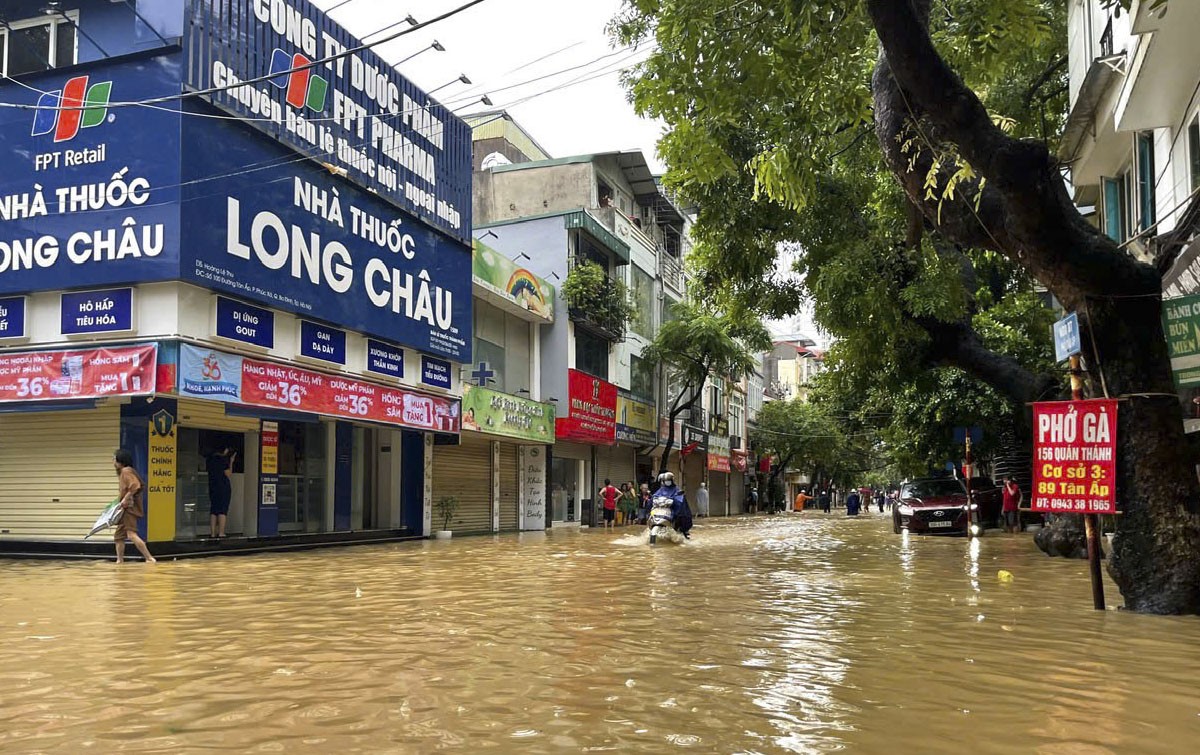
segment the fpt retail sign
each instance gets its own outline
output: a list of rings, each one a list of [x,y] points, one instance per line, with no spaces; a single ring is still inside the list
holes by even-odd
[[[179,277],[179,189],[180,119],[177,103],[166,102],[155,108],[110,108],[110,100],[138,100],[178,93],[182,69],[178,53],[91,66],[86,74],[49,71],[24,78],[23,86],[0,79],[0,100],[31,108],[7,110],[0,122],[0,154],[4,154],[4,169],[0,177],[0,294],[175,279]]]
[[[222,88],[208,96],[216,106],[252,120],[255,126],[304,154],[345,171],[347,176],[463,243],[470,243],[471,216],[471,132],[466,123],[404,78],[394,68],[369,49],[349,53],[363,44],[306,0],[189,0],[183,47],[189,63],[184,86],[197,89]]]
[[[1034,472],[1032,510],[1045,513],[1108,514],[1115,512],[1116,488],[1116,450],[1118,401],[1108,399],[1034,403]]]
[[[607,445],[615,445],[617,390],[616,385],[571,368],[568,372],[569,415],[556,419],[556,436],[560,439]]]
[[[182,126],[188,148],[183,163],[185,190],[182,217],[190,231],[183,243],[183,277],[190,282],[263,305],[391,341],[458,362],[471,360],[471,249],[435,231],[385,201],[333,176],[322,168],[296,164],[287,148],[262,138],[249,129],[220,120],[190,117]],[[246,163],[262,167],[247,172]]]
[[[444,433],[458,433],[460,424],[460,402],[456,399],[430,396],[396,388],[386,387],[342,376],[333,376],[294,367],[256,360],[184,344],[180,350],[179,394],[183,396],[218,400],[260,407],[318,414],[352,420],[382,423]]]

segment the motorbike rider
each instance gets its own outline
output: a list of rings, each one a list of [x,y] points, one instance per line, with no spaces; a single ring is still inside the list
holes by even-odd
[[[685,538],[690,539],[689,533],[693,525],[693,517],[683,491],[676,486],[673,472],[664,472],[659,477],[660,486],[655,493],[655,497],[669,497],[672,501],[671,506],[674,526]]]

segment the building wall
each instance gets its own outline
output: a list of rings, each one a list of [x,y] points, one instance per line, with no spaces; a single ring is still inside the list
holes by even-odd
[[[473,203],[475,225],[481,225],[538,216],[550,213],[563,212],[596,205],[594,173],[589,162],[516,169],[496,168],[491,170],[476,172]]]

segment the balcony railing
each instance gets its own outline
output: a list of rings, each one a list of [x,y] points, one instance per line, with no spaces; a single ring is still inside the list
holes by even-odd
[[[667,253],[664,249],[659,248],[659,274],[664,283],[672,288],[680,294],[684,293],[684,273],[681,261]]]
[[[1114,53],[1114,39],[1113,16],[1110,14],[1105,28],[1100,37],[1099,43],[1100,51],[1100,57],[1111,57]]]

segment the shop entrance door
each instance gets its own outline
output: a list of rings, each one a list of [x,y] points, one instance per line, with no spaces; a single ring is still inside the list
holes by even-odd
[[[279,474],[277,493],[279,534],[319,533],[328,530],[330,524],[326,520],[326,481],[329,475],[326,444],[326,425],[322,423],[303,423],[280,421],[279,426],[278,466]]]
[[[392,431],[373,427],[354,427],[353,483],[353,502],[351,514],[351,526],[353,530],[386,529],[393,527],[391,514],[392,486]]]
[[[243,528],[245,434],[236,432],[187,427],[179,427],[178,432],[178,459],[176,513],[176,539],[183,541],[200,539],[210,536],[210,492],[208,468],[211,457],[230,447],[237,455],[233,458],[231,482],[232,494],[226,529],[226,535],[240,535]]]
[[[571,458],[554,457],[552,461],[551,476],[551,505],[552,521],[567,522],[574,520],[575,506],[578,495],[578,481],[577,474],[579,467],[579,461]]]

